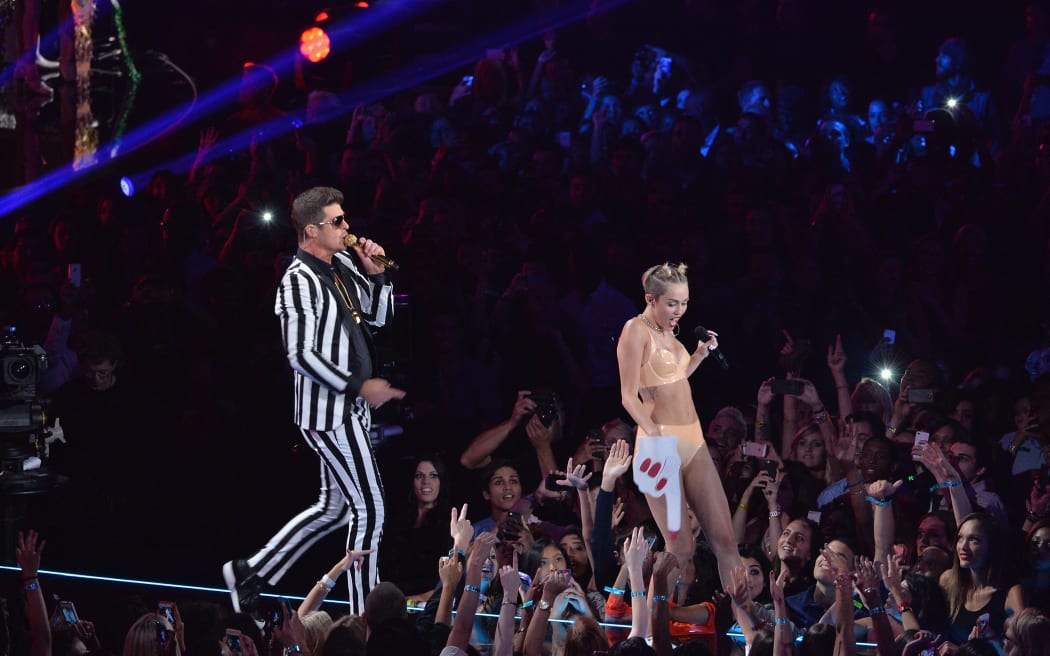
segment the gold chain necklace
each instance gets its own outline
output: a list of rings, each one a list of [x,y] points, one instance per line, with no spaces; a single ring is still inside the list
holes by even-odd
[[[333,275],[336,288],[348,308],[355,323],[360,325],[361,321],[361,318],[359,313],[352,301],[348,291],[337,272],[333,270]]]

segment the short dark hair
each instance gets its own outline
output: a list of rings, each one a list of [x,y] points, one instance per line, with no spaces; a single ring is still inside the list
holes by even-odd
[[[324,217],[324,208],[333,204],[343,204],[344,195],[337,189],[329,187],[314,187],[303,192],[294,199],[292,207],[292,214],[293,224],[299,239],[303,238],[306,226],[321,222]]]
[[[388,621],[404,618],[407,614],[405,595],[397,586],[389,582],[381,582],[370,591],[365,600],[365,621],[369,626],[374,627]]]

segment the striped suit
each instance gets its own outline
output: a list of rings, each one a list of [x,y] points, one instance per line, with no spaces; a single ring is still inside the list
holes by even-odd
[[[318,501],[288,522],[264,547],[247,561],[260,578],[273,585],[314,543],[346,523],[349,527],[347,549],[378,549],[384,520],[383,488],[369,438],[370,410],[358,393],[363,382],[374,376],[371,340],[366,327],[355,322],[354,315],[340,295],[332,274],[336,269],[363,323],[381,327],[392,314],[392,287],[382,275],[369,277],[360,272],[349,253],[336,253],[331,266],[301,249],[283,276],[277,292],[275,312],[281,320],[282,338],[295,378],[295,419],[307,443],[317,452],[321,460],[321,489]],[[352,612],[363,613],[365,598],[377,581],[377,558],[374,554],[367,558],[359,571],[352,567],[348,572]]]

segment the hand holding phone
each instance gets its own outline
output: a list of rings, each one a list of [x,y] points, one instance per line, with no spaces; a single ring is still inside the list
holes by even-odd
[[[61,601],[59,604],[59,610],[63,621],[66,625],[71,626],[75,625],[80,621],[77,612],[73,603],[68,601]]]
[[[750,441],[745,440],[741,444],[741,449],[742,455],[751,457],[764,458],[768,455],[769,444],[764,442]]]
[[[785,379],[775,379],[770,382],[770,391],[775,395],[786,395],[797,396],[802,394],[803,390],[803,385],[802,381]]]
[[[241,638],[241,633],[239,630],[227,628],[225,632],[225,642],[230,651],[238,654],[242,653]]]
[[[923,451],[921,450],[927,448],[930,435],[925,431],[916,431],[914,445],[912,450],[913,454],[912,459],[915,461],[921,461],[921,457],[917,455]]]
[[[174,602],[168,601],[158,601],[157,613],[169,621],[174,628],[175,625],[175,606]]]

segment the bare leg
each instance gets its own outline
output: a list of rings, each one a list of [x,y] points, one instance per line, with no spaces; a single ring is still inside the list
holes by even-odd
[[[665,550],[675,555],[681,567],[692,559],[695,547],[695,540],[689,528],[689,520],[687,514],[687,504],[681,504],[681,529],[673,541],[668,529],[667,512],[667,502],[665,496],[655,497],[647,494],[646,498],[653,516],[665,541]]]
[[[696,515],[706,538],[713,550],[717,560],[720,578],[724,588],[730,581],[729,572],[734,567],[743,565],[739,554],[727,501],[719,474],[715,467],[708,447],[705,442],[698,450],[687,466],[683,468],[683,491],[689,506]]]

